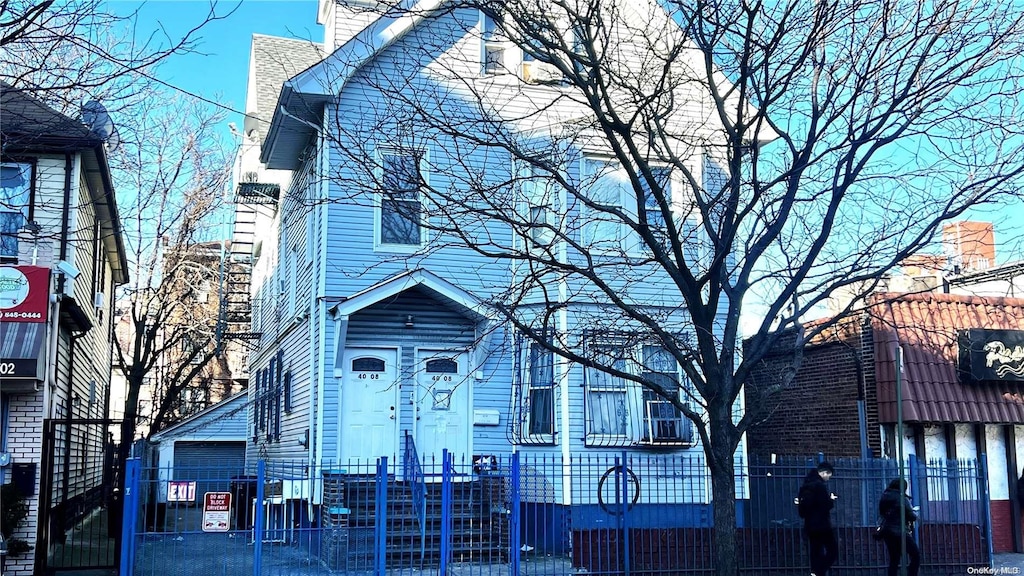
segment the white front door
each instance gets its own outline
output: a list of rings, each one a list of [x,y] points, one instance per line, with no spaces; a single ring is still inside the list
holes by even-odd
[[[442,451],[447,448],[453,456],[457,471],[462,471],[470,466],[470,447],[471,415],[470,407],[471,383],[468,368],[468,354],[455,351],[432,351],[422,350],[417,352],[416,377],[416,414],[415,443],[426,473],[438,475],[441,471]]]
[[[346,348],[343,359],[344,364],[341,397],[341,448],[342,462],[352,466],[355,460],[364,461],[387,455],[391,463],[396,463],[399,386],[397,363],[398,353],[393,349]]]

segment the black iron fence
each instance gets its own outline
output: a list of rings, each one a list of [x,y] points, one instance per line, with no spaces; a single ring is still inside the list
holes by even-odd
[[[312,467],[309,463],[254,462],[237,471],[212,462],[172,468],[144,467],[133,461],[126,521],[122,576],[215,574],[226,575],[400,574],[523,575],[615,574],[620,575],[714,574],[711,478],[702,457],[626,452],[569,457],[528,454],[477,455],[462,462],[452,458],[338,463]],[[973,461],[921,463],[911,459],[904,471],[922,515],[915,536],[923,549],[924,574],[964,573],[969,566],[988,565],[991,555],[984,466]],[[742,574],[806,575],[808,562],[793,499],[806,472],[815,465],[815,458],[737,462],[738,559]],[[886,562],[884,546],[870,538],[877,516],[877,501],[888,482],[899,473],[893,461],[837,459],[830,489],[838,495],[834,516],[841,548],[834,574],[881,573]]]

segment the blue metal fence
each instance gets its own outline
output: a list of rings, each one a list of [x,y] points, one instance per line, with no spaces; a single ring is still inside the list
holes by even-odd
[[[253,462],[241,473],[208,461],[165,469],[129,462],[121,576],[251,576],[345,574],[375,575],[553,576],[583,573],[636,576],[714,574],[711,478],[701,457],[642,452],[573,456],[567,459],[548,454],[479,455],[463,463],[446,452],[436,461],[429,457],[313,466],[309,463]],[[925,574],[963,573],[967,566],[990,563],[991,538],[984,465],[972,461],[920,463],[911,459],[905,472],[922,515],[916,535],[923,551]],[[813,458],[737,462],[738,526],[738,561],[743,574],[806,574],[808,563],[793,498]],[[898,473],[894,461],[837,459],[831,488],[838,496],[834,516],[841,545],[835,574],[880,573],[885,563],[884,547],[870,538],[877,516],[877,501],[886,484]],[[203,509],[208,493],[228,493],[231,500],[230,512]]]

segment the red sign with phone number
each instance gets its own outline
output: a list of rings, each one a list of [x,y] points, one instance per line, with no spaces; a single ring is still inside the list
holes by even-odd
[[[41,323],[47,321],[47,315],[49,296],[49,268],[33,266],[0,266],[0,320],[33,323]]]

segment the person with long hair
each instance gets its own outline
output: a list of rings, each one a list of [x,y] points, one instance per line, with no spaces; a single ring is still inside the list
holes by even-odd
[[[916,510],[906,493],[907,487],[906,479],[896,478],[890,482],[879,501],[879,512],[881,519],[881,535],[889,554],[888,576],[895,576],[899,575],[902,553],[904,549],[909,560],[907,576],[918,576],[921,561],[919,548],[913,538],[913,524],[918,518]]]

